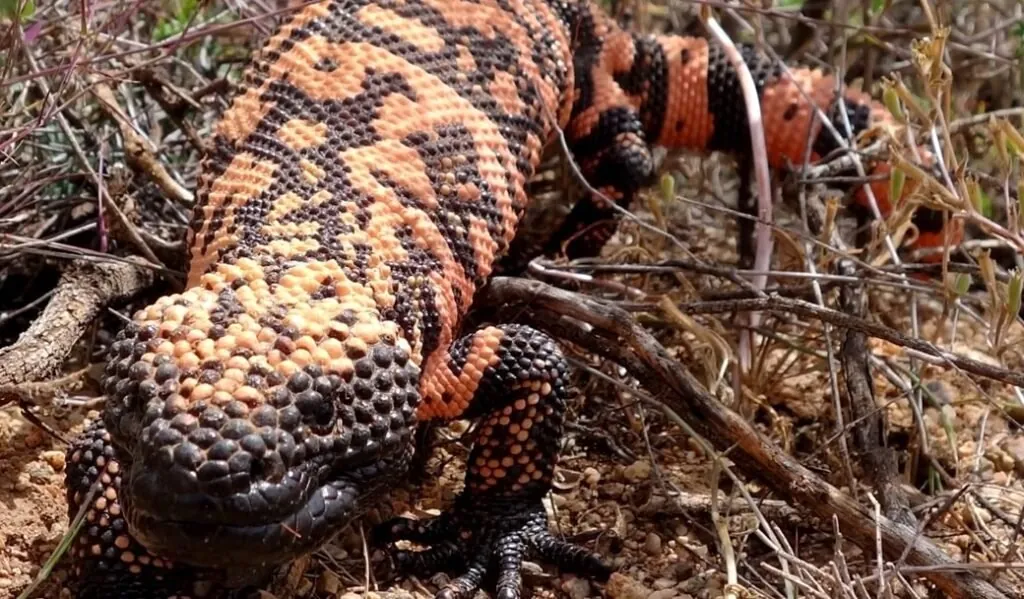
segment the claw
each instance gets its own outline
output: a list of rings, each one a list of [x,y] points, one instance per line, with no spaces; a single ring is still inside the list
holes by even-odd
[[[382,545],[402,540],[423,544],[432,544],[445,538],[447,531],[451,526],[450,518],[445,513],[438,517],[427,520],[415,520],[404,517],[397,517],[380,524],[373,529],[372,534],[373,544]]]
[[[464,567],[464,549],[458,545],[446,540],[443,544],[437,545],[423,551],[415,551],[393,550],[392,556],[399,568],[406,571],[428,576],[436,572],[449,570]]]
[[[435,597],[435,599],[471,599],[479,588],[484,577],[487,572],[487,564],[489,556],[481,552],[475,556],[464,574],[448,583]]]
[[[548,530],[544,511],[538,500],[537,505],[515,506],[514,510],[481,508],[468,503],[457,503],[453,509],[436,518],[423,521],[397,518],[380,525],[373,535],[376,543],[386,544],[404,540],[431,546],[423,551],[407,551],[390,548],[389,552],[400,570],[428,576],[439,571],[462,572],[436,594],[435,599],[470,599],[480,587],[485,577],[494,580],[496,574],[495,595],[497,599],[521,599],[521,564],[530,552],[566,571],[602,582],[609,580],[612,569],[590,551],[554,537]]]
[[[588,577],[601,582],[605,582],[609,579],[613,569],[591,552],[582,547],[556,538],[549,531],[545,530],[529,538],[530,542],[537,554],[563,571]]]

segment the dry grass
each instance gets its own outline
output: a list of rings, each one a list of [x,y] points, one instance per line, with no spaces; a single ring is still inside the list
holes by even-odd
[[[1024,8],[1012,0],[932,3],[904,0],[841,5],[783,1],[772,6],[708,3],[734,41],[760,41],[780,56],[832,69],[850,83],[867,87],[906,117],[891,139],[892,162],[924,189],[913,201],[947,208],[967,225],[968,243],[936,268],[917,265],[918,256],[895,253],[903,238],[914,235],[905,213],[894,213],[864,250],[854,249],[851,221],[822,189],[827,168],[809,168],[791,177],[774,215],[775,252],[770,273],[736,270],[736,176],[729,160],[719,156],[669,156],[663,161],[664,184],[650,191],[595,267],[547,264],[533,274],[624,307],[711,391],[780,448],[872,510],[909,519],[969,573],[1024,595],[1024,433],[1024,395],[1006,381],[1024,370],[1024,335],[1020,317],[1024,214],[1021,121]],[[147,295],[118,308],[123,313],[181,282],[183,238],[203,144],[245,57],[272,27],[284,1],[152,2],[39,2],[22,23],[0,16],[0,346],[13,342],[45,306],[61,273],[71,260],[140,256],[163,277]],[[600,531],[598,546],[629,578],[605,590],[612,597],[936,597],[922,569],[852,544],[833,521],[808,521],[803,512],[686,428],[686,415],[655,410],[641,386],[608,360],[580,353],[576,358],[584,399],[575,404],[561,481],[551,501],[566,532]],[[24,419],[13,402],[0,410],[0,547],[0,598],[18,596],[40,572],[68,527],[61,489],[64,444]],[[355,528],[317,556],[288,592],[321,598],[367,587],[361,537]],[[638,30],[702,34],[697,3],[621,2],[606,7]],[[457,487],[464,448],[452,441],[428,467],[439,474],[421,493],[397,492],[394,510],[440,508]],[[744,281],[767,273],[769,288],[821,311],[764,310],[752,330],[719,303],[752,296]],[[96,394],[86,390],[32,407],[32,417],[64,435],[77,431]],[[67,371],[98,362],[122,316],[110,312],[78,346]],[[870,337],[859,357],[844,343],[849,333],[824,307],[896,332],[895,338]],[[527,580],[538,596],[589,596],[598,592],[581,581],[534,572]],[[869,410],[852,389],[849,365],[861,358],[870,370]],[[918,146],[941,157],[940,177],[918,171],[912,166]],[[753,332],[749,362],[736,379],[741,333]],[[987,365],[994,377],[965,369],[963,359]],[[401,584],[411,596],[427,596],[418,581]],[[563,198],[566,178],[556,176],[547,185]],[[879,476],[880,454],[892,457],[891,470]],[[55,597],[60,572],[41,588]],[[16,1],[0,0],[0,14],[11,15]]]

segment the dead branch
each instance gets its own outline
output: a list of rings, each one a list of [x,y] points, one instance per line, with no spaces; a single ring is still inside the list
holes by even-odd
[[[695,430],[721,451],[730,451],[730,456],[749,477],[764,480],[780,495],[822,519],[837,518],[845,534],[867,553],[874,553],[877,531],[886,558],[912,566],[950,597],[956,599],[1007,599],[1007,594],[969,572],[955,571],[959,565],[929,539],[919,535],[915,528],[872,513],[764,438],[740,416],[715,398],[645,330],[635,323],[627,312],[604,302],[554,288],[539,282],[500,277],[493,280],[478,296],[480,302],[503,320],[526,322],[560,338],[619,362],[663,405],[685,419]]]
[[[886,445],[886,432],[885,412],[880,410],[875,400],[875,392],[868,361],[867,335],[860,330],[846,329],[840,355],[846,386],[847,405],[850,412],[850,422],[858,423],[853,426],[853,439],[868,478],[879,495],[879,500],[886,517],[907,526],[916,526],[916,520],[901,487],[895,451]],[[864,318],[866,301],[863,285],[841,287],[839,294],[840,309],[845,313]]]
[[[168,197],[186,205],[191,205],[194,201],[193,194],[174,179],[155,155],[158,150],[150,140],[138,132],[120,106],[113,92],[107,84],[100,82],[99,77],[93,77],[91,91],[97,98],[101,107],[118,125],[124,139],[124,149],[129,162],[135,169],[148,175]]]
[[[48,378],[61,371],[64,362],[79,339],[107,305],[132,296],[151,285],[154,279],[153,270],[145,267],[141,260],[99,262],[79,259],[64,273],[51,300],[40,315],[15,343],[0,350],[0,396],[21,397],[16,391],[5,394],[4,389]]]
[[[861,331],[869,336],[884,340],[913,351],[917,357],[939,365],[946,364],[970,373],[1018,387],[1024,387],[1024,373],[1016,372],[943,350],[933,344],[918,338],[910,337],[886,326],[834,310],[822,307],[798,299],[773,297],[710,302],[690,302],[678,304],[677,308],[686,314],[716,314],[757,310],[783,315],[793,315],[820,320],[843,328]],[[617,305],[627,311],[657,311],[661,308],[655,303],[632,303],[622,302]]]

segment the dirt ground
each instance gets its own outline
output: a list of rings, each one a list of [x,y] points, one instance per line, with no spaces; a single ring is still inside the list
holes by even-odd
[[[575,402],[558,483],[549,503],[561,532],[592,544],[620,570],[612,582],[601,589],[581,579],[529,566],[526,584],[536,597],[608,597],[624,599],[711,599],[721,595],[726,580],[710,512],[712,457],[660,414],[638,405],[630,396],[581,373],[578,378],[583,394]],[[940,403],[926,408],[921,423],[931,444],[929,457],[957,479],[972,482],[974,499],[956,505],[934,525],[946,531],[936,539],[952,557],[969,562],[991,552],[1009,562],[1020,561],[1020,547],[1011,543],[1024,494],[1024,439],[1015,423],[994,407],[1013,401],[997,385],[975,384],[951,370],[928,366],[921,371]],[[67,524],[62,485],[63,445],[20,417],[16,410],[0,411],[0,456],[2,460],[0,534],[4,548],[0,564],[0,598],[13,597],[32,580],[59,542]],[[763,433],[800,456],[830,481],[842,486],[843,470],[832,449],[822,453],[813,450],[834,428],[826,371],[806,364],[803,372],[787,375],[783,392],[757,395],[753,418]],[[362,597],[366,579],[361,531],[350,526],[335,543],[296,568],[305,571],[279,582],[296,597]],[[753,597],[769,597],[784,589],[778,580],[766,581],[766,570],[773,561],[772,551],[756,537],[757,522],[752,511],[727,483],[718,497],[734,548],[741,581]],[[433,472],[422,489],[401,489],[392,496],[392,509],[367,516],[370,523],[395,513],[436,514],[459,490],[465,446],[442,442],[427,470]],[[825,565],[837,551],[830,523],[811,521],[752,481],[745,488],[758,499],[762,515],[778,527],[803,561]],[[909,494],[923,504],[932,499],[913,489],[928,489],[928,481],[909,479],[924,468],[909,462],[909,456],[922,453],[909,444],[918,427],[906,396],[880,375],[875,377],[879,407],[885,408],[890,424],[888,440],[908,460],[900,465]],[[688,216],[706,232],[690,245],[696,256],[727,260],[721,249],[731,245],[730,223],[693,208]],[[67,408],[39,415],[56,430],[68,436],[99,413]],[[392,593],[387,597],[430,597],[443,575],[429,581],[375,582],[371,587]],[[953,350],[986,360],[984,335],[963,319]],[[839,546],[851,570],[869,576],[875,558],[844,542]],[[919,315],[924,338],[944,322],[939,307],[924,301]],[[899,298],[879,294],[876,307],[898,321]],[[874,341],[871,348],[877,356],[899,360],[902,352],[890,343]],[[785,348],[770,344],[766,370],[791,358]],[[62,572],[57,572],[36,597],[58,597]],[[461,423],[444,432],[453,440],[466,426]],[[912,586],[924,598],[929,586],[917,580]],[[897,584],[896,596],[914,597]],[[934,497],[947,497],[957,489],[944,489]],[[373,553],[372,561],[379,572],[381,556]],[[687,364],[699,372],[702,364],[691,360]]]
[[[663,412],[640,400],[642,392],[615,365],[573,350],[580,396],[572,403],[558,479],[547,505],[560,532],[599,551],[619,572],[603,587],[527,563],[525,590],[536,598],[716,599],[733,590],[742,598],[894,596],[909,599],[943,596],[907,563],[886,575],[889,587],[878,589],[879,556],[836,536],[833,521],[818,521],[719,454],[710,451]],[[922,360],[894,342],[869,339],[876,404],[886,417],[885,444],[897,452],[898,487],[931,540],[967,570],[1024,596],[1024,543],[1020,542],[1024,497],[1024,400],[1009,385]],[[687,369],[770,440],[823,478],[868,506],[875,500],[869,477],[851,446],[848,423],[838,424],[821,321],[788,315],[766,316],[742,397],[735,397],[721,364],[734,368],[739,327],[734,316],[642,314],[638,317]],[[68,524],[63,485],[65,443],[24,418],[16,404],[0,409],[0,599],[19,598],[60,544]],[[626,223],[603,255],[608,262],[641,265],[672,260],[736,266],[737,220],[723,208],[735,208],[736,176],[728,161],[715,156],[669,162],[676,175],[675,200],[665,200],[652,188],[636,213],[676,237],[678,246]],[[21,234],[95,249],[96,232],[89,229],[65,239],[60,232],[95,220],[95,192],[76,171],[64,188],[41,187],[51,205],[26,204],[13,188],[26,184],[13,165],[0,167],[0,187],[13,199],[0,205],[0,283],[0,341],[13,343],[42,306],[26,309],[52,286],[60,262],[17,249]],[[1024,372],[1024,326],[1012,322],[998,348],[993,345],[988,291],[976,288],[962,310],[948,311],[935,288],[915,293],[916,317],[909,293],[873,278],[869,285],[869,319],[957,354],[1009,371]],[[444,579],[391,581],[379,551],[366,556],[360,527],[352,526],[327,547],[285,571],[268,592],[276,597],[430,597]],[[155,104],[134,79],[118,91],[135,122],[164,147],[161,156],[187,188],[194,182],[196,156],[188,141],[212,121],[224,99],[205,102],[183,129],[180,113],[171,118]],[[444,430],[421,487],[401,489],[366,524],[397,513],[436,514],[459,492],[466,449],[457,439],[467,423],[457,423]],[[627,286],[679,304],[733,289],[723,278],[679,269],[675,272],[602,275],[608,286],[584,286],[583,292],[613,296]],[[236,64],[254,30],[228,30],[201,45],[173,52],[176,91],[200,89],[220,72],[213,64]],[[130,183],[133,221],[171,243],[181,238],[184,210],[141,177]],[[779,285],[806,285],[805,268],[794,241],[803,227],[791,199],[778,203],[775,269],[796,273],[776,280]],[[33,408],[34,417],[66,439],[99,414],[89,389]],[[42,10],[38,19],[47,24],[34,48],[53,52],[52,65],[65,65],[64,47],[80,33],[53,27],[59,11],[74,11],[74,4]],[[34,164],[73,162],[71,150],[57,141],[61,128],[53,123],[32,132]],[[92,137],[124,142],[94,105],[84,101],[74,112]],[[965,81],[963,97],[999,97],[1012,73]],[[118,317],[108,316],[81,344],[95,361]],[[173,36],[180,21],[147,7],[140,20]],[[917,3],[894,1],[891,20],[922,25]],[[59,567],[30,597],[59,597],[65,572]],[[24,128],[39,108],[33,105],[10,122]],[[728,588],[728,565],[735,565],[739,589]],[[221,23],[247,16],[215,4],[227,16]],[[151,43],[148,29],[124,34]],[[97,14],[114,22],[112,7],[104,5]],[[144,300],[114,307],[124,315]],[[75,94],[72,86],[56,90],[59,96]],[[995,167],[981,181],[993,186]],[[850,59],[853,69],[866,57],[860,54]],[[957,106],[977,111],[958,95]],[[29,86],[19,93],[43,95]]]

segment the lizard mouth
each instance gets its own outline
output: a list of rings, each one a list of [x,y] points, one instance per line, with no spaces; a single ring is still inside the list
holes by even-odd
[[[196,486],[196,476],[180,469],[160,470],[142,460],[132,462],[121,502],[131,533],[151,552],[166,559],[199,567],[243,571],[256,571],[284,563],[320,547],[373,504],[373,499],[403,476],[413,453],[412,444],[394,443],[381,453],[371,452],[339,457],[327,453],[310,458],[271,481],[265,476],[256,476],[240,491],[221,496]]]
[[[145,466],[132,468],[127,491],[122,501],[131,532],[149,551],[171,560],[204,567],[223,568],[265,566],[287,561],[324,543],[355,515],[357,497],[362,495],[357,481],[347,478],[334,478],[317,473],[331,471],[316,463],[307,463],[273,483],[263,480],[255,482],[244,491],[220,497],[199,491],[185,492],[171,491],[175,485],[159,472]]]

